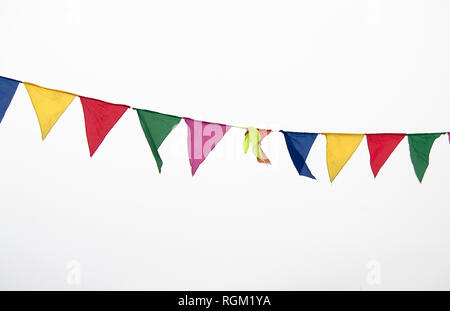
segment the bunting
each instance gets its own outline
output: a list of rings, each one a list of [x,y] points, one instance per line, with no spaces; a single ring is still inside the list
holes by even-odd
[[[129,106],[108,103],[103,101],[80,96],[80,100],[82,105],[85,121],[86,134],[90,153],[91,158],[109,132],[129,107]]]
[[[51,129],[73,100],[76,95],[67,92],[45,88],[29,83],[23,82],[27,90],[36,113],[39,123],[43,141],[46,137]]]
[[[214,148],[220,141],[230,128],[230,126],[220,124],[194,120],[189,118],[184,118],[188,128],[188,151],[191,168],[191,174],[194,175],[200,165]]]
[[[90,155],[92,157],[111,130],[130,107],[125,105],[120,105],[45,87],[0,76],[0,123],[14,98],[19,82],[24,84],[33,105],[40,127],[42,140],[44,140],[54,125],[72,102],[75,97],[79,97],[83,110],[86,134]],[[331,133],[324,133],[327,142],[326,151],[327,167],[331,183],[351,158],[365,136],[370,156],[370,165],[375,179],[380,170],[403,139],[407,134],[411,161],[417,178],[421,183],[429,164],[429,157],[432,146],[437,138],[447,133],[450,143],[450,132],[413,134],[397,133],[359,134]],[[218,123],[207,122],[184,117],[187,128],[187,137],[188,153],[192,177],[199,167],[232,126]],[[144,134],[153,154],[159,173],[161,173],[163,162],[159,153],[159,148],[166,138],[179,123],[182,118],[177,116],[141,109],[134,108],[137,113]],[[306,162],[312,147],[319,133],[292,132],[280,130],[284,137],[291,160],[299,175],[315,179]],[[272,164],[261,147],[263,139],[271,133],[271,129],[261,129],[250,126],[245,128],[245,134],[243,144],[244,153],[247,153],[250,146],[259,163]]]
[[[256,157],[258,162],[266,164],[272,164],[261,148],[261,143],[264,138],[271,133],[271,130],[261,129],[257,129],[251,126],[246,129],[247,130],[245,134],[243,145],[244,153],[247,153],[250,145],[252,146],[252,151]]]
[[[373,174],[375,178],[381,168],[398,145],[402,141],[406,134],[366,134],[367,143],[370,155],[370,163]]]
[[[364,137],[364,134],[341,134],[323,133],[326,137],[327,141],[327,163],[330,181],[333,182],[336,177],[351,157],[358,147]]]
[[[429,163],[429,156],[430,152],[435,140],[439,137],[446,133],[434,133],[430,134],[408,134],[408,138],[410,153],[411,160],[417,177],[420,182],[422,182],[425,173],[428,167]]]
[[[18,86],[20,82],[15,80],[3,77],[0,76],[0,124],[10,104]]]
[[[180,117],[160,113],[146,110],[136,109],[140,122],[142,128],[157,164],[158,170],[161,174],[161,169],[163,162],[159,154],[158,150],[161,145],[165,139],[173,129],[177,126],[181,119]]]
[[[318,135],[317,133],[300,133],[294,132],[280,131],[283,133],[288,150],[292,161],[297,170],[298,174],[304,176],[314,179],[315,178],[310,171],[306,163],[307,158],[311,148]]]

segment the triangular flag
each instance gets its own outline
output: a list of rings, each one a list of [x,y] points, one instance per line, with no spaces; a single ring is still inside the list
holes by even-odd
[[[42,135],[42,141],[47,136],[53,126],[77,95],[57,90],[49,89],[32,84],[24,82],[24,84],[27,90],[35,110],[39,123]]]
[[[318,134],[316,133],[305,133],[291,132],[281,131],[284,135],[287,147],[292,161],[297,170],[299,175],[301,175],[315,179],[315,178],[310,171],[306,163],[307,158],[311,148]]]
[[[364,134],[345,134],[323,133],[326,137],[327,141],[327,163],[330,181],[332,182],[351,157],[360,144],[363,138],[364,138]]]
[[[416,175],[420,182],[422,182],[424,175],[429,164],[429,155],[433,144],[436,139],[446,133],[433,133],[431,134],[408,134],[408,139],[411,159]]]
[[[402,140],[407,134],[366,134],[367,143],[370,155],[370,163],[371,167],[374,177],[376,177],[380,169],[384,164],[395,149]]]
[[[251,144],[252,150],[257,159],[258,163],[272,164],[261,148],[261,143],[264,138],[271,133],[271,130],[263,129],[258,129],[251,126],[247,128],[245,135],[243,145],[244,153],[247,153],[248,149]]]
[[[95,152],[111,129],[122,116],[129,107],[125,105],[118,105],[109,103],[99,100],[80,96],[80,99],[83,109],[85,121],[86,134],[91,158]]]
[[[146,110],[136,109],[143,130],[154,157],[157,164],[158,170],[161,174],[161,169],[163,162],[158,152],[158,149],[161,145],[170,132],[177,126],[181,119],[180,117],[174,116]]]
[[[3,77],[0,76],[0,124],[5,114],[5,113],[9,106],[20,82],[15,80]]]
[[[185,121],[188,127],[188,150],[192,176],[193,176],[200,165],[219,142],[231,127],[229,125],[220,124],[194,120],[189,118],[184,118]]]

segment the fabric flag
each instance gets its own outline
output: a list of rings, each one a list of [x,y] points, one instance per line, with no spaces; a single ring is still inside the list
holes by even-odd
[[[201,163],[205,160],[208,155],[220,141],[230,128],[231,127],[223,124],[211,123],[203,121],[199,121],[188,118],[184,118],[185,121],[188,127],[188,150],[192,176],[194,175]]]
[[[161,169],[163,162],[159,154],[158,149],[169,134],[178,124],[182,118],[179,117],[146,110],[136,109],[142,128],[157,164],[158,170],[161,174]]]
[[[47,136],[51,129],[59,118],[71,103],[76,96],[75,94],[57,90],[49,89],[32,84],[24,82],[24,84],[27,90],[35,110],[39,123],[42,135],[42,141]]]
[[[403,139],[407,134],[366,134],[367,142],[370,155],[370,163],[371,167],[374,177],[376,177],[380,169],[384,164],[395,149],[398,145]]]
[[[99,100],[80,96],[80,99],[83,109],[85,121],[86,134],[91,158],[95,152],[103,141],[108,133],[129,107],[125,105],[118,105],[109,103]]]
[[[315,178],[310,171],[306,163],[307,158],[311,148],[318,135],[317,133],[305,133],[291,132],[281,131],[284,135],[287,147],[292,161],[297,170],[299,175],[305,176],[310,178],[315,179]]]
[[[252,150],[257,159],[258,163],[272,164],[261,148],[261,143],[264,138],[271,133],[271,130],[261,129],[257,129],[251,126],[247,128],[243,144],[244,152],[246,154],[250,145],[252,146]]]
[[[351,157],[358,147],[364,137],[364,134],[346,134],[324,133],[326,137],[327,141],[327,163],[330,181],[333,182],[333,181]]]
[[[0,76],[0,124],[10,104],[18,86],[20,82],[15,80],[3,77]]]
[[[424,175],[429,164],[429,155],[433,144],[436,139],[446,133],[433,133],[431,134],[408,134],[408,139],[411,159],[416,175],[420,182],[422,182]]]

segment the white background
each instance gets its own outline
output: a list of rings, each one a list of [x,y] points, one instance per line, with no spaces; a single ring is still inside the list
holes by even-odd
[[[327,289],[345,290],[450,289],[450,201],[448,182],[450,175],[450,147],[447,135],[438,139],[432,150],[429,168],[421,185],[415,177],[406,140],[402,141],[374,181],[365,140],[332,185],[327,178],[324,136],[317,138],[307,162],[317,181],[298,176],[280,133],[269,134],[262,147],[274,165],[270,167],[257,163],[253,154],[242,154],[243,129],[232,128],[191,178],[188,160],[186,124],[182,121],[159,149],[164,162],[160,176],[135,112],[130,109],[112,130],[93,158],[89,158],[81,106],[77,98],[55,125],[45,141],[41,143],[38,123],[26,90],[21,84],[0,128],[0,289],[84,289],[209,290],[227,289],[282,290]],[[450,130],[450,1],[426,0],[212,1],[62,1],[0,0],[0,75],[118,103],[204,120],[236,125],[297,131],[359,132],[429,132]]]

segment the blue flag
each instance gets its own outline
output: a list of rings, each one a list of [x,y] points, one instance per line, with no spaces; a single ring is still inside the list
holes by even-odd
[[[316,133],[305,133],[289,132],[281,131],[284,135],[286,143],[291,159],[297,170],[299,174],[308,177],[315,179],[306,164],[306,160],[312,146],[318,134]]]
[[[16,91],[17,87],[20,82],[18,81],[3,77],[0,76],[0,122],[1,122],[3,118],[5,113],[8,108],[13,97]]]

